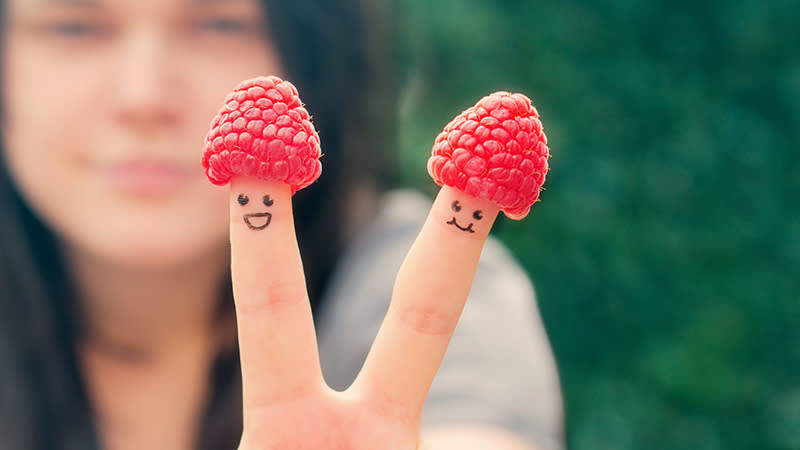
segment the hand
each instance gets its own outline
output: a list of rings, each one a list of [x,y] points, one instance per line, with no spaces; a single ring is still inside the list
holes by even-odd
[[[445,186],[435,201],[429,216],[398,274],[390,307],[361,372],[351,387],[343,392],[332,391],[325,383],[321,373],[315,333],[293,224],[290,186],[242,176],[233,178],[231,185],[231,223],[232,271],[242,366],[244,430],[240,450],[429,450],[422,441],[420,431],[421,415],[426,396],[454,330],[470,288],[484,241],[498,212],[497,206],[488,201],[475,199]]]

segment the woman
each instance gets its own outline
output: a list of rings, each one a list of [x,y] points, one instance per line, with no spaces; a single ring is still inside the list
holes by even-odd
[[[198,166],[199,150],[209,121],[225,94],[240,80],[263,74],[280,74],[296,83],[322,137],[324,176],[295,197],[296,223],[310,294],[317,318],[322,362],[331,385],[345,387],[358,369],[388,302],[392,282],[369,285],[360,275],[369,270],[372,283],[392,276],[418,225],[413,208],[425,210],[414,196],[379,197],[385,153],[375,151],[391,118],[379,113],[382,74],[364,7],[355,1],[321,2],[171,0],[8,0],[3,6],[3,157],[0,164],[0,336],[0,442],[5,449],[234,448],[241,438],[241,386],[230,287],[226,192],[208,184]],[[524,448],[526,438],[543,449],[560,445],[560,398],[546,339],[531,310],[532,294],[517,267],[497,248],[486,269],[504,268],[502,273],[479,275],[475,289],[496,298],[498,290],[510,289],[508,308],[494,307],[467,312],[451,349],[467,349],[470,356],[446,360],[428,399],[425,431],[429,448]],[[516,360],[499,367],[492,358],[510,347]],[[497,344],[481,349],[497,326],[518,331],[496,336]],[[412,211],[395,217],[409,203]],[[524,405],[528,397],[542,406]],[[359,173],[347,173],[358,162]]]

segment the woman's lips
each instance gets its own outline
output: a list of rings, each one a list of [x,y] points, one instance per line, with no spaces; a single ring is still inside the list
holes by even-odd
[[[103,176],[110,185],[125,192],[137,194],[155,194],[164,193],[177,187],[190,179],[192,172],[188,166],[170,162],[148,161],[127,161],[119,163],[110,164],[102,168]]]

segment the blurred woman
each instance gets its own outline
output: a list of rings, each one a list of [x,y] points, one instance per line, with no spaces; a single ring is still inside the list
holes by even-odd
[[[234,316],[230,292],[227,193],[207,183],[198,162],[203,136],[224,95],[240,80],[264,74],[277,74],[295,82],[322,138],[324,173],[318,182],[294,197],[297,231],[318,329],[323,368],[331,386],[346,387],[361,365],[388,302],[393,275],[425,213],[426,204],[413,194],[381,195],[390,182],[390,154],[384,151],[394,110],[373,18],[360,2],[213,0],[7,0],[3,5],[3,136],[0,181],[0,441],[4,449],[141,449],[235,448],[241,435],[241,388]],[[464,439],[483,448],[525,448],[523,441],[547,449],[561,446],[560,396],[553,362],[526,277],[495,242],[488,248],[465,315],[426,405],[426,429],[432,449],[465,448]],[[359,173],[345,171],[358,163]]]

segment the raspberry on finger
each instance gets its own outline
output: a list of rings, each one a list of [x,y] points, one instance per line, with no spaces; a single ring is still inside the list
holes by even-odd
[[[502,91],[486,96],[452,120],[436,138],[428,164],[428,172],[437,184],[451,186],[473,197],[492,201],[511,219],[519,220],[527,215],[533,203],[537,201],[548,170],[549,149],[538,112],[529,98],[522,94]]]

